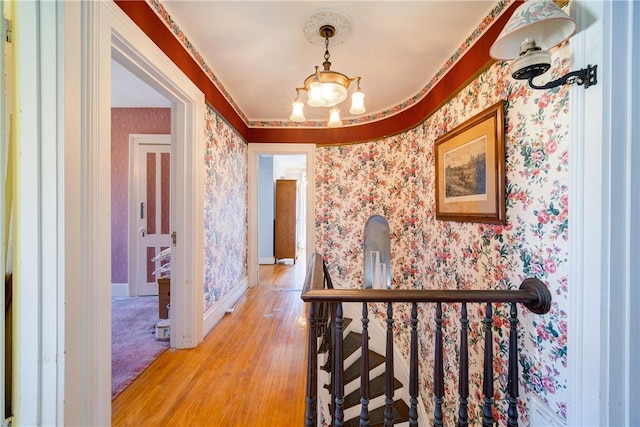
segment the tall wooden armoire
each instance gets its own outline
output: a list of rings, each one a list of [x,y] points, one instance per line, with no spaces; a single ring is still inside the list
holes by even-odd
[[[280,259],[293,259],[295,264],[297,256],[297,180],[276,180],[275,203],[274,251],[275,263]]]

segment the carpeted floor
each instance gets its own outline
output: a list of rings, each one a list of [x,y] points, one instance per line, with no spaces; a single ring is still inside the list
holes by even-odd
[[[169,347],[169,341],[156,341],[155,336],[155,326],[158,321],[158,296],[148,297],[112,298],[112,400],[122,391],[164,351]]]

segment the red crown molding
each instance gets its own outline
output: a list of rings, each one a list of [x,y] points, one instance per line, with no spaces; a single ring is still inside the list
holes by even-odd
[[[507,9],[419,102],[399,113],[379,121],[341,128],[249,128],[196,62],[151,8],[144,0],[113,0],[142,30],[204,93],[206,101],[242,136],[249,142],[264,143],[297,143],[342,144],[373,140],[397,134],[419,125],[459,91],[474,77],[494,62],[489,55],[489,49],[514,11],[523,1],[519,0],[510,5]]]
[[[148,4],[143,0],[113,0],[155,44],[174,62],[195,85],[204,93],[206,101],[213,106],[236,131],[246,140],[248,135],[248,129],[247,125],[198,64],[186,50]]]

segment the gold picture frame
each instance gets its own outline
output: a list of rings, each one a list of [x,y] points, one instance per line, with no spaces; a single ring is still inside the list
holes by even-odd
[[[452,221],[502,224],[506,221],[505,202],[505,157],[504,134],[504,102],[500,101],[486,110],[470,119],[436,140],[434,146],[435,161],[436,207],[436,219]]]

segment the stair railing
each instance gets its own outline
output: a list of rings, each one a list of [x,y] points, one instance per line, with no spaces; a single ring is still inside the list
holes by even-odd
[[[510,304],[510,322],[507,391],[508,397],[507,426],[512,427],[518,426],[518,395],[517,304],[522,304],[535,314],[544,314],[550,310],[552,298],[547,288],[540,280],[533,278],[525,279],[518,290],[417,290],[395,289],[332,289],[331,280],[322,256],[314,252],[309,262],[301,299],[309,304],[309,330],[305,422],[305,427],[316,427],[318,412],[318,339],[325,334],[319,334],[319,323],[331,323],[332,327],[325,327],[326,332],[333,334],[330,355],[332,365],[331,380],[332,400],[330,404],[333,426],[344,427],[344,415],[343,319],[342,303],[363,303],[363,324],[365,332],[368,321],[366,311],[366,303],[387,303],[387,325],[384,426],[394,426],[393,399],[393,303],[410,303],[409,418],[410,427],[418,427],[418,364],[417,303],[436,303],[435,322],[434,386],[433,395],[434,403],[433,426],[444,426],[442,406],[444,395],[442,318],[442,304],[461,304],[460,360],[459,375],[459,405],[457,426],[464,427],[468,426],[468,328],[467,303],[486,303],[484,323],[485,340],[483,392],[483,427],[494,426],[493,407],[493,304]],[[361,401],[360,426],[369,426],[368,385],[361,388]],[[366,370],[367,363],[364,356],[361,370]],[[328,313],[336,317],[332,321],[328,320]]]

